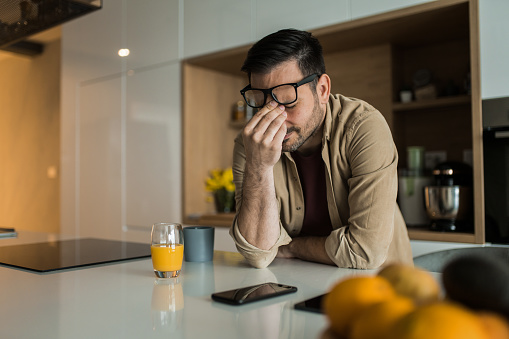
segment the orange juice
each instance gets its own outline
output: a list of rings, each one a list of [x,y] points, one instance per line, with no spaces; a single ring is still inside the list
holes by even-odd
[[[162,272],[170,272],[182,270],[181,269],[183,258],[183,244],[176,244],[174,245],[151,245],[151,253],[154,271],[155,270]]]

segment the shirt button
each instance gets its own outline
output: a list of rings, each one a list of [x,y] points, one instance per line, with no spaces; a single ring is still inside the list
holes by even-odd
[[[295,209],[300,210],[301,210],[301,207],[298,207]]]

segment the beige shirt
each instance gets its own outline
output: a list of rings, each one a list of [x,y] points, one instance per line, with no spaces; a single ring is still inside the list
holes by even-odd
[[[328,208],[333,230],[326,240],[326,251],[331,260],[339,267],[366,269],[373,269],[390,262],[412,263],[412,255],[406,226],[396,201],[398,185],[397,169],[398,155],[390,130],[382,114],[364,101],[339,95],[331,95],[327,107],[322,140],[322,157],[325,163]],[[280,221],[280,237],[270,250],[262,250],[247,242],[240,232],[236,217],[230,230],[231,235],[240,253],[255,267],[265,267],[271,263],[277,254],[279,246],[290,243],[294,237],[299,235],[304,217],[305,204],[296,166],[289,152],[284,152],[274,167],[275,190],[279,207]],[[240,133],[235,140],[233,163],[234,182],[236,187],[236,201],[237,211],[241,210],[242,198],[242,188],[245,160],[245,155],[242,137]]]

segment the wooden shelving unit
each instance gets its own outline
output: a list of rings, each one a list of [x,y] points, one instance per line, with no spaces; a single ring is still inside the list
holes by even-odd
[[[414,240],[442,241],[447,242],[476,243],[475,234],[471,233],[441,232],[431,231],[426,228],[412,228],[408,228],[409,237]]]
[[[218,213],[216,214],[204,214],[199,216],[193,217],[187,217],[183,220],[185,224],[194,225],[213,225],[219,227],[230,227],[234,219],[235,213]]]
[[[471,233],[443,233],[417,229],[408,229],[411,239],[484,243],[484,214],[482,156],[482,126],[479,69],[478,0],[441,0],[410,7],[395,11],[317,29],[312,32],[322,43],[327,70],[332,82],[332,92],[363,99],[381,111],[391,128],[400,157],[399,165],[406,164],[406,146],[422,145],[428,150],[446,150],[449,160],[460,160],[465,149],[472,149],[474,178],[474,219],[475,231]],[[250,45],[185,60],[182,65],[183,93],[183,219],[194,223],[229,226],[234,215],[210,215],[211,206],[207,202],[203,183],[210,169],[231,167],[234,140],[244,123],[230,123],[231,105],[240,99],[239,89],[247,85],[247,78],[240,69]],[[470,81],[470,92],[448,97],[439,97],[435,100],[397,103],[401,87],[411,81],[412,75],[418,68],[427,68],[432,71],[439,95],[443,85],[452,81],[460,87],[467,77]],[[198,215],[201,217],[190,219],[188,215]]]
[[[454,106],[467,105],[471,105],[471,97],[468,95],[460,95],[462,96],[440,97],[433,100],[413,101],[408,103],[404,103],[398,102],[393,103],[393,112],[412,111],[427,109],[440,108]]]

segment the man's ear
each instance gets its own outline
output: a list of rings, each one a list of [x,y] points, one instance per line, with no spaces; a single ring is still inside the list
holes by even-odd
[[[331,82],[330,77],[326,74],[322,74],[318,80],[318,82],[316,86],[316,89],[319,100],[321,104],[325,104],[329,101],[329,97],[331,89]]]

